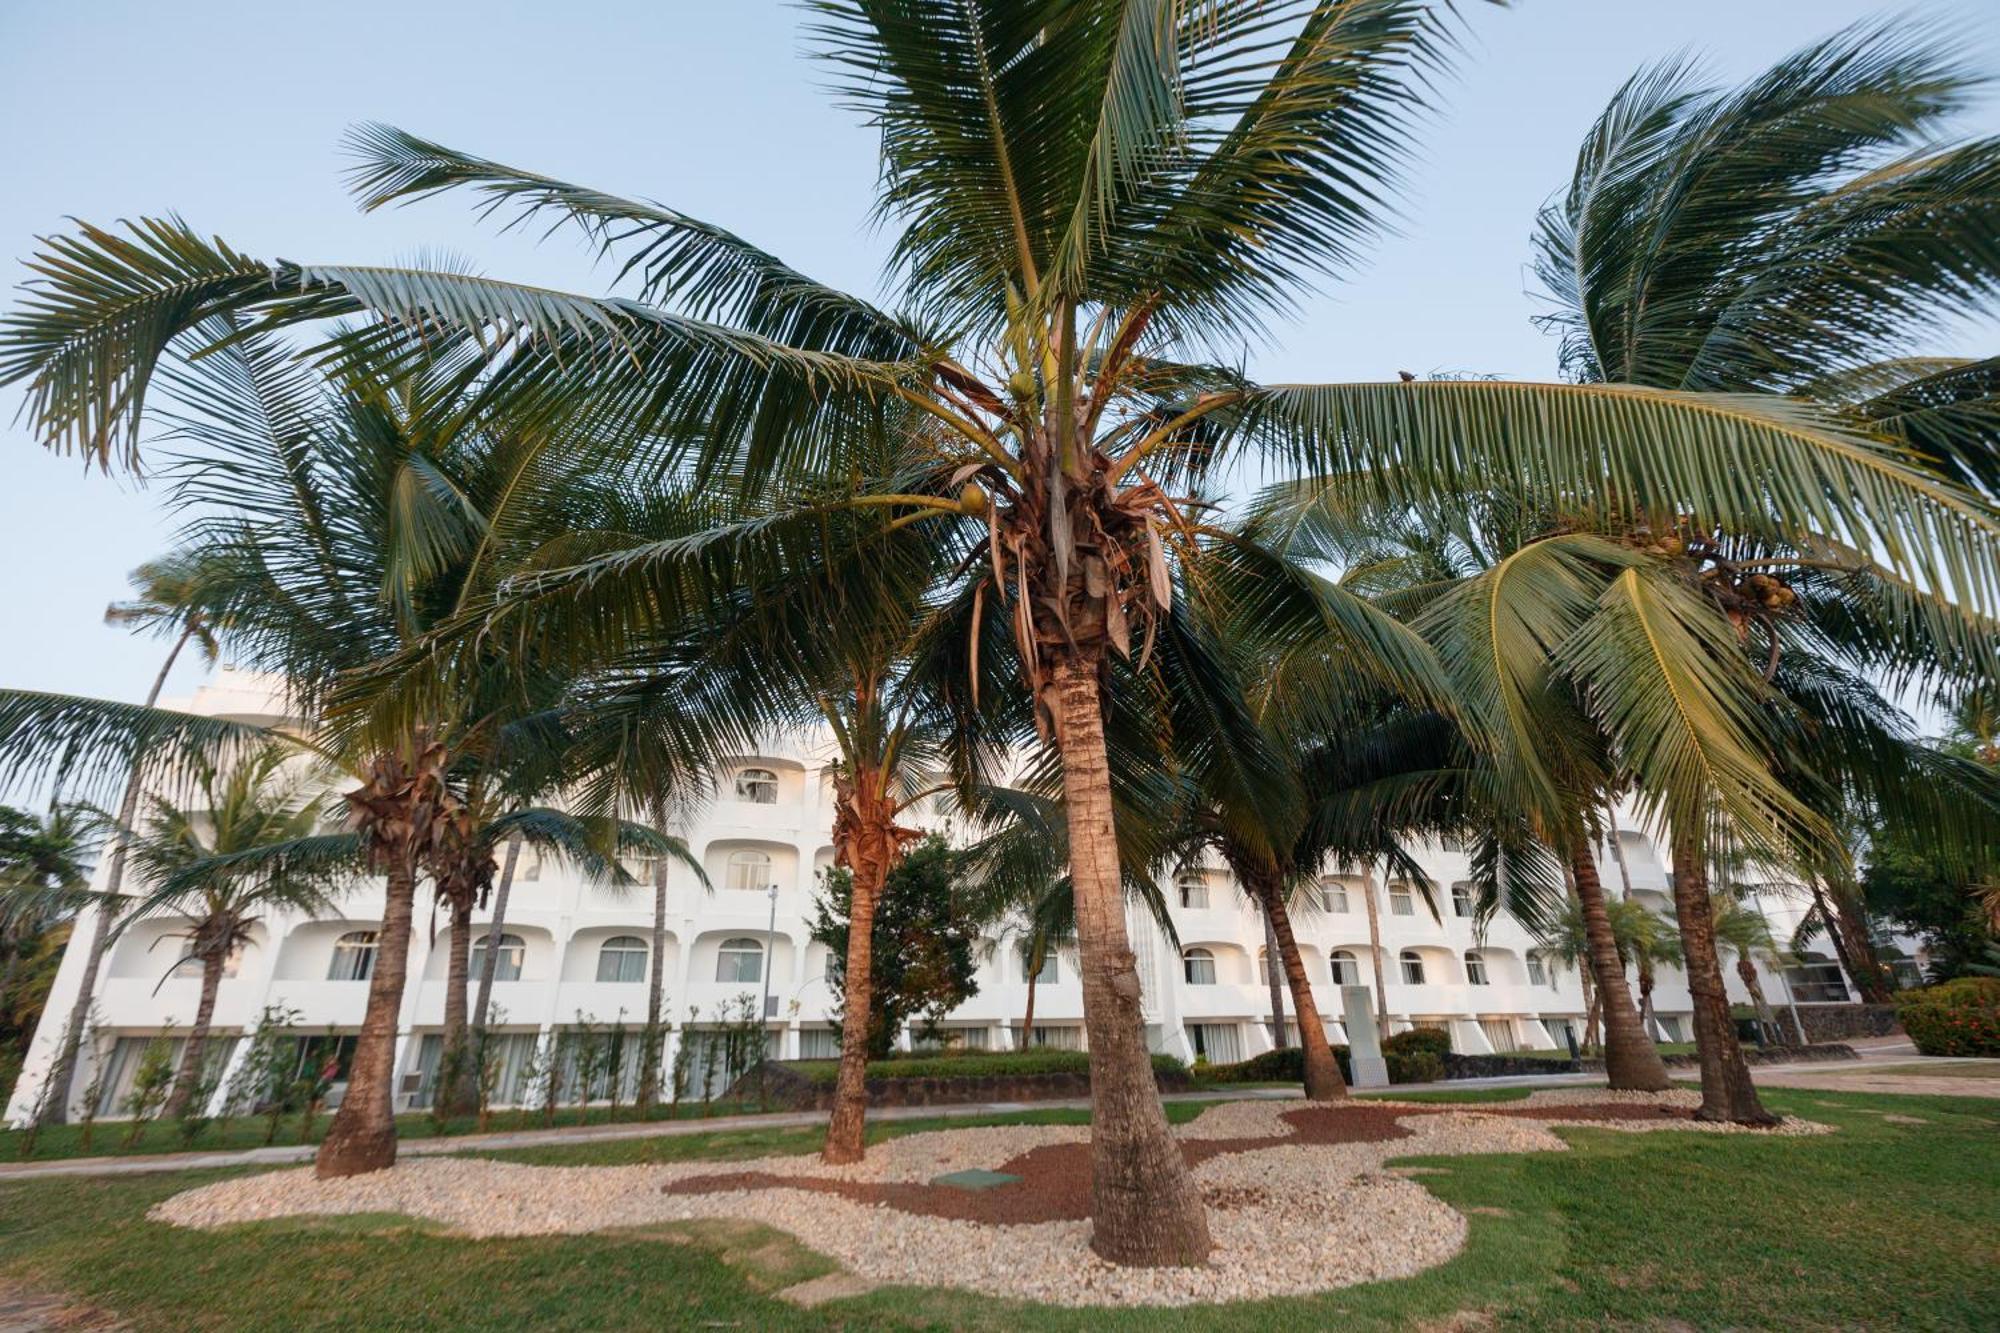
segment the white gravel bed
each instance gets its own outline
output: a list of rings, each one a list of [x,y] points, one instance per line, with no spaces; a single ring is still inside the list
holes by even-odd
[[[1500,1105],[1552,1106],[1575,1105],[1629,1104],[1692,1108],[1700,1106],[1701,1095],[1698,1090],[1678,1087],[1656,1092],[1611,1089],[1600,1086],[1545,1089],[1534,1091],[1522,1102]]]
[[[725,1218],[769,1224],[873,1283],[960,1287],[991,1295],[1066,1306],[1179,1305],[1296,1295],[1416,1273],[1449,1259],[1464,1245],[1468,1221],[1413,1180],[1383,1173],[1386,1160],[1416,1156],[1563,1151],[1567,1145],[1539,1119],[1485,1115],[1470,1107],[1404,1118],[1407,1139],[1335,1145],[1286,1144],[1208,1159],[1193,1171],[1208,1206],[1214,1254],[1204,1266],[1137,1270],[1108,1264],[1088,1250],[1088,1221],[1001,1225],[918,1215],[812,1190],[786,1189],[667,1195],[662,1187],[688,1177],[741,1171],[863,1182],[909,1182],[968,1167],[995,1167],[1032,1148],[1085,1138],[1083,1126],[1007,1126],[944,1130],[902,1137],[871,1148],[865,1163],[830,1169],[811,1156],[615,1167],[544,1167],[468,1158],[411,1159],[386,1172],[320,1183],[306,1169],[235,1178],[176,1195],[150,1211],[154,1220],[200,1229],[303,1214],[393,1213],[434,1220],[472,1237],[577,1233],[674,1221]],[[1274,1137],[1292,1132],[1279,1117],[1298,1106],[1255,1101],[1215,1106],[1177,1132],[1192,1138]],[[1610,1122],[1597,1127],[1616,1129],[1691,1128],[1686,1123]]]

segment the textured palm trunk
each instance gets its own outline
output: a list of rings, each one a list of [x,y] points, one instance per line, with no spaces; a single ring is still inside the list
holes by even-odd
[[[1281,964],[1277,939],[1268,908],[1259,913],[1263,918],[1265,938],[1265,978],[1270,1006],[1270,1033],[1274,1050],[1286,1046],[1286,1027],[1283,998],[1284,988],[1280,978]]]
[[[447,981],[439,1085],[436,1095],[440,1106],[447,1115],[474,1115],[478,1108],[478,1073],[470,1036],[469,1011],[470,987],[469,950],[472,931],[472,902],[468,894],[454,893],[450,903]]]
[[[1642,956],[1638,963],[1639,1013],[1641,1031],[1650,1041],[1654,1026],[1654,996],[1656,981],[1654,969],[1650,961]]]
[[[487,934],[487,949],[483,958],[478,990],[472,1021],[474,1027],[482,1033],[487,1026],[501,940],[503,936],[512,885],[523,841],[518,833],[509,837],[494,900],[493,914]]]
[[[821,1156],[827,1164],[851,1163],[863,1157],[867,1097],[865,1079],[871,1026],[873,929],[881,892],[900,845],[894,820],[897,807],[888,792],[886,776],[874,768],[856,766],[851,773],[836,779],[836,862],[850,870],[852,887],[845,958],[841,1056],[831,1117]]]
[[[1747,954],[1739,954],[1736,963],[1738,975],[1750,997],[1762,1031],[1782,1035],[1782,1029],[1778,1026],[1775,1013],[1762,990],[1754,962]]]
[[[399,1015],[407,971],[416,876],[413,857],[395,857],[387,869],[386,904],[363,1022],[351,1062],[348,1089],[316,1157],[315,1176],[322,1179],[355,1175],[387,1168],[395,1163],[397,1143],[393,1103],[393,1082]]]
[[[1596,986],[1593,977],[1592,965],[1587,957],[1579,974],[1580,984],[1586,1008],[1582,1041],[1582,1051],[1586,1053],[1593,1051],[1598,1044],[1599,1011]]]
[[[1855,911],[1851,895],[1843,891],[1831,895],[1835,911],[1856,967],[1856,982],[1863,999],[1869,1003],[1886,1004],[1892,1001],[1895,987],[1877,952],[1872,935],[1865,920]]]
[[[1270,957],[1278,962],[1292,996],[1300,1037],[1306,1098],[1326,1102],[1346,1097],[1348,1091],[1330,1046],[1284,900],[1281,877],[1275,866],[1256,866],[1246,857],[1240,865],[1232,858],[1232,869],[1258,902],[1265,918]],[[1281,1002],[1274,996],[1274,1012],[1282,1023]],[[1272,982],[1275,991],[1277,983],[1274,968]],[[1282,1026],[1277,1035],[1282,1046]]]
[[[1670,1087],[1670,1080],[1657,1049],[1647,1035],[1625,983],[1624,971],[1613,935],[1597,864],[1580,837],[1572,842],[1571,869],[1582,913],[1599,1010],[1603,1020],[1606,1072],[1611,1089],[1658,1091]]]
[[[119,897],[128,857],[127,837],[121,832],[113,836],[104,891],[95,914],[78,993],[67,1019],[57,1055],[45,1080],[38,1121],[42,1124],[67,1123],[69,1094],[84,1031],[95,1000],[102,961],[119,914]],[[132,828],[141,794],[141,758],[135,758],[123,792],[118,815],[119,830]],[[190,626],[178,636],[150,687],[143,706],[153,708],[178,656],[195,632]]]
[[[1052,715],[1061,757],[1092,1095],[1092,1249],[1115,1264],[1186,1265],[1203,1263],[1212,1248],[1205,1213],[1176,1140],[1170,1134],[1143,1037],[1140,981],[1127,938],[1097,664],[1071,659],[1054,667]]]
[[[1373,886],[1364,882],[1363,895],[1369,932],[1371,961],[1376,1003],[1376,1021],[1378,1040],[1386,1040],[1389,1035],[1389,1018],[1386,1000],[1386,988],[1380,932],[1378,907]]]
[[[1036,1004],[1038,978],[1040,966],[1034,959],[1027,959],[1030,968],[1027,983],[1027,992],[1021,1038],[1021,1049],[1029,1049],[1033,1043],[1034,1020]]]
[[[1677,834],[1674,847],[1673,884],[1680,936],[1693,1006],[1694,1033],[1701,1076],[1702,1104],[1696,1113],[1696,1119],[1754,1125],[1776,1125],[1777,1119],[1761,1105],[1741,1050],[1730,1013],[1717,950],[1707,876],[1696,842]]]
[[[187,1110],[195,1094],[200,1091],[205,1098],[208,1094],[200,1089],[204,1058],[225,963],[227,948],[203,952],[201,987],[197,1008],[169,1099],[164,1109],[164,1117],[178,1120]]]
[[[661,1080],[661,1066],[665,1039],[664,1026],[664,970],[662,966],[666,936],[668,873],[667,861],[663,856],[654,862],[654,895],[650,946],[648,958],[648,1000],[639,1097],[642,1114],[649,1112],[657,1097]]]

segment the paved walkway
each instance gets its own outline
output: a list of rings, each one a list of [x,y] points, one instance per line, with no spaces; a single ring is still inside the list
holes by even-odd
[[[405,1140],[398,1153],[412,1157],[735,1131],[816,1127],[826,1123],[826,1112],[807,1111],[526,1130]],[[1832,1066],[1816,1063],[1761,1066],[1754,1071],[1757,1082],[1773,1086],[1925,1094],[2000,1096],[2000,1079],[1905,1074],[1889,1066],[1907,1066],[1920,1058],[1906,1038],[1886,1038],[1854,1043],[1861,1060]],[[113,1176],[223,1167],[292,1165],[311,1160],[315,1145],[283,1145],[257,1149],[0,1163],[0,1184],[48,1177]],[[870,1121],[969,1118],[1053,1108],[1087,1109],[1086,1100],[1064,1100],[871,1109]],[[1394,1094],[1515,1087],[1561,1087],[1601,1081],[1601,1075],[1556,1073],[1398,1085]],[[1250,1087],[1166,1095],[1167,1101],[1210,1101],[1295,1098],[1301,1094],[1293,1088]],[[1938,1061],[1942,1064],[2000,1065],[2000,1061]],[[1676,1077],[1693,1079],[1694,1070],[1675,1070]]]

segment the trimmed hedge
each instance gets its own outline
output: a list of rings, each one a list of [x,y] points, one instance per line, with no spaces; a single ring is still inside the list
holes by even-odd
[[[1898,1017],[1904,1030],[1924,1056],[2000,1056],[2000,978],[1967,977],[1897,996]]]
[[[1382,1043],[1384,1061],[1392,1084],[1435,1082],[1446,1078],[1444,1055],[1450,1051],[1450,1035],[1441,1029],[1418,1028],[1391,1036]],[[1233,1064],[1208,1066],[1200,1072],[1204,1081],[1220,1083],[1267,1082],[1304,1082],[1303,1048],[1285,1047]],[[1353,1083],[1349,1048],[1344,1044],[1331,1046],[1344,1080]]]
[[[979,1078],[1020,1077],[1056,1074],[1089,1074],[1088,1053],[1073,1051],[1031,1050],[1016,1052],[978,1052],[898,1056],[866,1065],[867,1079]],[[816,1084],[831,1085],[838,1081],[838,1061],[828,1060],[785,1062],[784,1066]],[[1155,1073],[1184,1073],[1187,1066],[1171,1055],[1156,1054],[1151,1057]]]

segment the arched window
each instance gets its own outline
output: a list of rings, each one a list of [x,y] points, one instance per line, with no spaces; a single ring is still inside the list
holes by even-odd
[[[495,981],[517,981],[521,979],[525,954],[525,943],[519,935],[502,934],[496,958],[494,977]],[[483,976],[490,936],[482,934],[473,941],[469,956],[469,973],[475,979]]]
[[[776,773],[770,769],[752,767],[739,770],[736,774],[734,784],[736,799],[744,802],[769,805],[778,803],[778,779]]]
[[[1463,958],[1468,984],[1475,986],[1484,986],[1489,984],[1488,974],[1485,959],[1476,951],[1469,950],[1464,953]]]
[[[762,980],[763,945],[753,938],[730,938],[721,942],[718,953],[716,980],[723,983],[756,983]]]
[[[1452,899],[1455,916],[1468,919],[1474,915],[1476,903],[1472,884],[1462,881],[1452,885]]]
[[[1539,986],[1549,984],[1549,973],[1542,954],[1532,950],[1527,956],[1526,961],[1527,974],[1530,984]]]
[[[645,981],[649,950],[647,943],[639,937],[627,935],[608,938],[600,948],[596,976],[597,982],[618,983],[636,983]]]
[[[1347,886],[1342,882],[1329,880],[1322,884],[1323,907],[1326,912],[1344,914],[1350,911],[1349,899]]]
[[[1348,950],[1337,950],[1331,956],[1330,962],[1334,984],[1342,986],[1361,984],[1358,962],[1354,953]]]
[[[1426,983],[1424,963],[1420,955],[1415,950],[1404,950],[1399,959],[1403,982],[1410,985],[1422,985]]]
[[[1215,985],[1217,980],[1215,958],[1211,950],[1196,947],[1188,949],[1183,954],[1185,982],[1190,985]]]
[[[343,935],[336,942],[327,975],[329,981],[366,981],[371,978],[376,958],[378,935],[375,931],[355,931]]]
[[[1046,950],[1040,972],[1031,978],[1039,985],[1056,983],[1059,977],[1057,950],[1052,947]],[[1028,950],[1024,946],[1019,953],[1022,982],[1030,980],[1030,959]]]
[[[1199,871],[1186,871],[1175,877],[1180,906],[1185,909],[1206,909],[1209,905],[1209,894],[1206,879]]]
[[[1399,916],[1413,916],[1415,911],[1412,885],[1405,882],[1397,882],[1389,884],[1389,900],[1392,914]]]
[[[739,850],[730,853],[726,861],[725,886],[731,890],[762,892],[773,883],[772,859],[768,853],[756,850]]]

